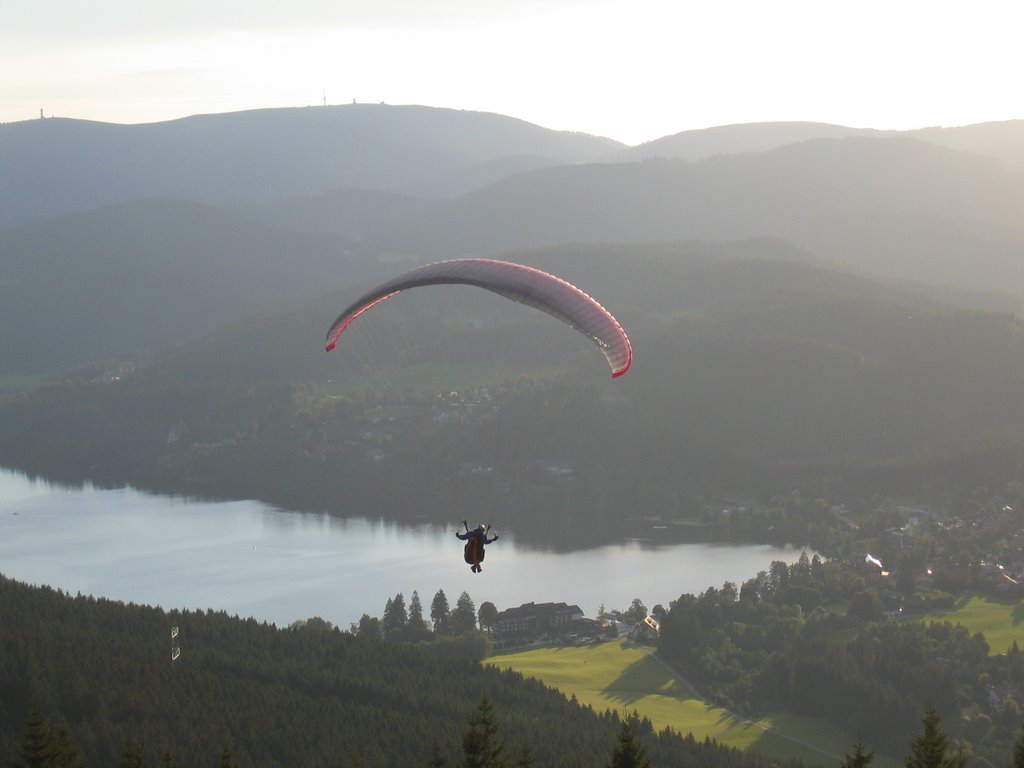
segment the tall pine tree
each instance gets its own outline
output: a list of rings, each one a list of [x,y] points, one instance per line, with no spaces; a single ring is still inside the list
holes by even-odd
[[[623,720],[619,735],[612,754],[610,768],[650,768],[650,762],[647,757],[643,745],[634,737],[628,720]]]
[[[430,614],[432,619],[434,632],[438,634],[450,634],[450,606],[446,595],[442,589],[439,589],[432,601]]]
[[[393,599],[389,599],[386,604],[382,622],[383,635],[387,639],[398,639],[403,635],[408,623],[408,615],[403,595],[400,591]]]
[[[940,725],[940,717],[934,710],[929,708],[923,717],[924,733],[912,742],[910,754],[905,759],[906,768],[963,768],[965,760],[962,754],[947,756],[949,749],[949,740],[947,735]]]
[[[469,594],[464,591],[461,594],[457,602],[456,607],[451,613],[450,618],[450,624],[452,633],[458,635],[464,635],[475,631],[477,626],[476,608]]]
[[[1024,768],[1024,727],[1019,732],[1014,744],[1012,768]]]
[[[141,743],[130,737],[126,741],[117,768],[143,768],[145,761],[144,752]]]
[[[72,740],[66,728],[54,725],[38,711],[33,710],[28,715],[21,745],[21,761],[13,763],[13,768],[80,768],[84,765],[81,751]]]
[[[424,764],[424,768],[443,768],[447,762],[446,759],[442,753],[438,740],[435,738],[432,742],[431,751],[427,759]]]
[[[418,592],[414,590],[410,602],[408,612],[408,620],[406,628],[406,639],[414,642],[429,639],[431,634],[431,624],[424,619],[422,604]]]
[[[854,747],[853,754],[845,753],[843,762],[842,760],[839,768],[867,768],[874,759],[874,751],[867,751],[863,743],[858,740]]]
[[[506,764],[503,757],[505,744],[498,736],[498,731],[491,702],[485,697],[480,702],[463,737],[463,755],[462,768],[503,768]]]

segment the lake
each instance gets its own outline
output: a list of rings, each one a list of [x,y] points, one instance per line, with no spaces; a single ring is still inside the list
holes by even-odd
[[[625,609],[638,596],[649,608],[727,581],[741,583],[776,560],[795,561],[799,550],[757,545],[674,544],[662,546],[631,542],[560,554],[519,545],[510,533],[489,547],[482,574],[472,574],[462,559],[462,545],[450,530],[428,525],[413,527],[366,518],[349,519],[283,510],[255,501],[207,502],[143,493],[130,488],[60,487],[0,468],[0,573],[17,580],[78,593],[176,609],[213,609],[283,625],[316,615],[346,629],[364,613],[381,616],[387,599],[402,591],[407,605],[417,589],[427,616],[436,590],[443,589],[452,608],[465,590],[477,605],[490,600],[500,610],[530,601],[575,603],[592,618],[600,607]]]

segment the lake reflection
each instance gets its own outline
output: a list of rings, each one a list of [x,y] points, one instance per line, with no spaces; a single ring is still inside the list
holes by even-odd
[[[443,588],[452,607],[464,590],[479,604],[491,600],[501,610],[527,601],[576,603],[590,617],[602,603],[608,608],[626,608],[636,596],[649,607],[729,581],[741,583],[777,559],[792,561],[799,551],[767,546],[724,546],[705,544],[675,544],[658,548],[631,542],[562,554],[525,548],[509,533],[489,548],[482,575],[472,574],[462,560],[462,545],[449,530],[431,526],[409,527],[368,519],[349,519],[279,510],[254,501],[204,502],[147,494],[131,489],[63,488],[0,469],[0,572],[14,579],[80,593],[175,609],[214,609],[284,625],[315,615],[346,628],[364,613],[381,616],[387,599],[402,591],[408,606],[413,590],[418,590],[427,617],[435,591]]]

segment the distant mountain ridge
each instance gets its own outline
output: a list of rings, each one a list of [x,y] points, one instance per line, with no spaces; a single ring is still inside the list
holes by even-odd
[[[582,134],[553,131],[500,115],[431,108],[359,104],[198,116],[166,123],[126,126],[50,118],[0,126],[0,374],[49,370],[187,341],[264,310],[268,302],[305,301],[399,267],[441,258],[494,255],[567,243],[622,243],[769,238],[787,241],[809,258],[872,275],[1014,297],[1003,305],[1018,311],[1024,296],[1024,173],[1013,159],[1024,156],[1024,120],[895,134],[814,123],[770,123],[688,131],[635,149],[660,155],[632,162],[621,143]]]
[[[55,118],[0,125],[0,227],[140,198],[176,198],[217,205],[287,199],[341,189],[363,188],[433,195],[453,194],[519,170],[598,159],[623,146],[617,142],[580,133],[554,131],[501,115],[427,107],[353,104],[341,106],[273,109],[214,115],[200,115],[162,123],[124,125]]]
[[[905,131],[859,128],[816,122],[775,122],[736,124],[684,131],[623,150],[615,156],[617,160],[632,161],[658,157],[696,161],[718,155],[768,151],[791,144],[825,138],[884,138],[898,136],[916,139],[940,146],[990,156],[1019,169],[1024,169],[1024,120],[1012,120],[955,127],[930,127]]]
[[[695,162],[672,159],[566,166],[516,175],[421,213],[404,213],[367,238],[394,252],[415,249],[426,256],[496,253],[515,248],[542,247],[565,242],[647,242],[682,239],[726,240],[768,236],[785,239],[825,260],[886,277],[1024,295],[1024,219],[1021,215],[1024,175],[997,160],[901,136],[877,139],[860,137],[809,140],[758,153],[722,155]]]
[[[860,129],[826,123],[806,122],[771,122],[767,123],[737,124],[690,130],[644,143],[620,152],[617,159],[626,160],[639,160],[658,157],[696,161],[717,155],[766,151],[797,142],[826,138],[845,138],[853,136],[882,137],[896,132],[871,129]]]
[[[630,148],[612,140],[571,131],[556,131],[497,114],[418,106],[352,105],[254,110],[243,112],[194,116],[158,123],[127,125],[58,118],[0,124],[0,228],[65,213],[145,198],[171,198],[216,205],[254,204],[308,197],[344,190],[367,189],[436,198],[454,197],[515,174],[560,165],[595,162],[629,162],[652,157],[699,160],[719,155],[767,151],[798,142],[824,138],[910,136],[935,144],[991,156],[1024,170],[1024,120],[898,132],[807,122],[752,123],[686,131]]]

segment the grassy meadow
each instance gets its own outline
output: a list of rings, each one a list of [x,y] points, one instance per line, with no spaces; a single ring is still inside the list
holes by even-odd
[[[744,720],[706,702],[678,676],[647,649],[616,642],[605,642],[595,646],[533,649],[491,657],[487,662],[501,668],[511,668],[528,677],[534,677],[598,711],[637,712],[651,720],[656,729],[669,727],[683,734],[692,733],[697,740],[709,736],[722,744],[742,749],[752,749],[776,758],[800,758],[810,765],[834,766],[852,749],[856,738],[822,721],[785,714],[777,714],[755,722]],[[874,768],[896,768],[898,762],[876,754]]]
[[[1015,640],[1024,649],[1024,602],[997,598],[975,594],[962,596],[951,610],[930,612],[921,616],[915,616],[907,620],[928,621],[946,621],[964,626],[972,633],[980,632],[985,636],[990,648],[990,654],[1005,654]]]

